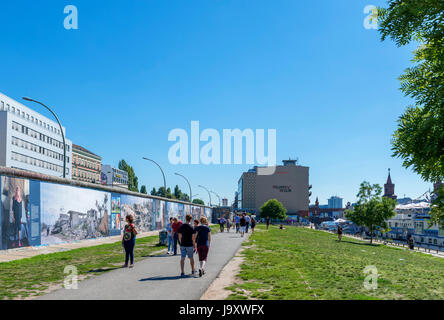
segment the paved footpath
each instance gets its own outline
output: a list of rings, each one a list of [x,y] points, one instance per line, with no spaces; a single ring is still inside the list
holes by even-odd
[[[197,275],[192,277],[188,257],[185,262],[185,277],[180,277],[180,254],[173,256],[164,254],[157,256],[153,256],[135,263],[134,268],[123,268],[111,271],[99,276],[96,276],[78,283],[78,289],[72,290],[61,289],[38,298],[44,300],[113,300],[117,299],[130,300],[199,300],[202,295],[219,274],[225,265],[230,261],[247,237],[241,238],[240,235],[232,232],[228,233],[224,232],[212,235],[212,241],[206,267],[206,274],[201,278]],[[197,254],[194,258],[197,271],[199,266]]]

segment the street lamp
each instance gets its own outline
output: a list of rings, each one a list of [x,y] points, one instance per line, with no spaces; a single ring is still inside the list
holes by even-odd
[[[63,143],[63,149],[64,153],[63,162],[63,178],[66,178],[66,145],[65,138],[62,126],[57,116],[49,107],[42,103],[33,99],[27,97],[23,97],[24,100],[34,102],[39,104],[43,106],[52,113],[52,114],[56,119],[59,125],[62,137]]]
[[[159,164],[155,161],[151,159],[144,157],[142,158],[145,160],[150,161],[154,163],[158,166],[162,173],[164,182],[165,198],[166,196],[167,190],[166,185],[166,181],[164,173],[162,169]]]
[[[210,208],[212,206],[211,201],[211,195],[209,190],[205,187],[201,185],[198,185],[198,187],[200,187],[204,189],[208,192],[210,203]]]
[[[219,201],[219,208],[221,205],[221,199],[218,194],[212,191],[209,191],[214,194],[218,197]]]
[[[187,178],[184,176],[178,173],[176,173],[174,174],[180,176],[185,179],[188,184],[190,192],[190,202],[192,202],[192,193],[191,186]]]

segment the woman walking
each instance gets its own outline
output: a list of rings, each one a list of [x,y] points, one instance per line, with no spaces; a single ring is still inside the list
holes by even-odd
[[[251,220],[251,228],[253,234],[254,232],[254,230],[256,225],[256,221],[254,217],[252,217]]]
[[[14,239],[17,237],[18,242],[16,246],[21,247],[21,225],[22,215],[24,211],[24,207],[23,200],[22,200],[20,187],[17,186],[15,191],[15,195],[13,196],[12,205],[12,209],[13,213],[12,217],[12,221],[14,228],[13,227],[14,233]]]
[[[205,274],[205,263],[206,265],[211,239],[211,230],[208,225],[208,221],[206,217],[201,217],[200,220],[201,225],[195,228],[195,234],[192,236],[194,237],[195,249],[198,253],[200,266],[199,271],[199,277]]]
[[[127,224],[125,226],[122,239],[122,244],[125,250],[125,263],[123,266],[124,268],[128,267],[128,263],[130,259],[130,267],[131,269],[134,265],[134,251],[136,236],[138,232],[137,231],[133,223],[135,218],[131,215],[127,215],[126,220]]]

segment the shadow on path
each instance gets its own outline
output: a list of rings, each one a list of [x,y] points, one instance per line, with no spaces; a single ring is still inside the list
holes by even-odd
[[[190,278],[195,278],[195,277],[190,275],[186,275],[184,276],[178,276],[160,277],[153,277],[141,279],[138,281],[154,281],[171,280],[176,280]]]
[[[374,244],[362,242],[363,243],[358,242],[343,240],[340,242],[353,244],[360,245],[369,246],[378,247],[381,245],[379,244]],[[337,239],[336,242],[339,242]]]

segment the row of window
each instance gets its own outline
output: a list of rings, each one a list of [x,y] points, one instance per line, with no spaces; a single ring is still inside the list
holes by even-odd
[[[98,174],[93,173],[77,169],[73,169],[73,179],[76,180],[86,180],[90,182],[99,182],[100,180],[100,175]]]
[[[55,164],[51,163],[38,159],[24,155],[15,152],[11,152],[11,160],[17,161],[20,162],[38,167],[43,168],[57,172],[62,173],[63,173],[63,167]],[[66,173],[68,176],[69,172],[69,168],[66,168]]]
[[[63,143],[57,140],[45,135],[18,123],[17,122],[13,122],[12,124],[12,128],[17,131],[28,135],[34,138],[52,145],[61,149],[63,149]],[[69,145],[67,145],[67,151],[69,151]]]
[[[9,104],[3,102],[5,101],[0,101],[0,111],[7,111],[12,113],[23,118],[52,132],[57,134],[61,134],[61,130],[57,128],[43,121],[42,121],[35,117],[24,112],[19,109],[9,105]]]
[[[23,125],[13,121],[12,124],[12,129],[18,132],[20,132],[27,135],[31,137],[47,143],[63,150],[63,143],[57,140],[47,136],[34,130]],[[66,148],[67,152],[69,152],[69,146],[67,143]]]
[[[100,162],[96,162],[87,160],[82,158],[78,156],[73,154],[73,163],[87,168],[96,170],[101,171],[101,166]]]
[[[12,137],[12,144],[25,149],[28,150],[42,154],[60,161],[63,161],[63,154],[58,153],[40,146],[31,143],[13,136]],[[69,157],[67,157],[67,162],[69,162]]]

